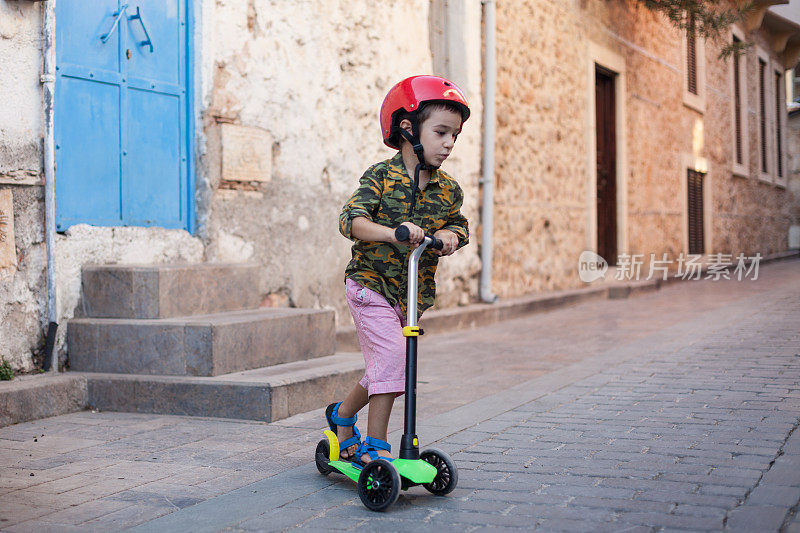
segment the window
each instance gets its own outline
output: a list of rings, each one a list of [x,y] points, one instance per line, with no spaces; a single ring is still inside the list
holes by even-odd
[[[777,69],[774,73],[775,87],[775,116],[774,120],[775,140],[775,179],[776,183],[783,181],[784,174],[783,161],[783,145],[782,141],[783,131],[783,123],[782,119],[784,106],[782,94],[784,90],[782,72]]]
[[[686,30],[683,35],[683,47],[685,71],[683,78],[683,100],[685,105],[703,114],[705,107],[705,51],[705,43],[698,35],[693,17],[688,21]]]
[[[687,71],[687,88],[690,93],[695,95],[699,95],[698,91],[697,72],[697,42],[694,16],[692,16],[689,22],[686,35],[686,49]]]
[[[732,174],[741,177],[748,177],[750,173],[749,164],[749,155],[750,145],[748,141],[747,82],[747,55],[743,52],[732,55],[731,63],[731,85],[730,90],[733,97],[731,109],[732,153]],[[732,41],[734,45],[738,45],[744,40],[742,31],[734,25],[732,29]]]
[[[769,164],[767,122],[767,116],[766,95],[767,91],[766,86],[767,81],[766,77],[767,63],[764,58],[759,57],[758,62],[758,87],[759,139],[759,169],[762,179],[769,180]]]
[[[703,183],[705,174],[690,168],[687,171],[687,204],[688,226],[688,253],[693,254],[702,254],[705,252],[704,239],[704,222],[703,199]]]
[[[742,111],[742,103],[741,99],[742,93],[741,89],[740,62],[740,56],[736,52],[733,59],[734,97],[734,107],[735,155],[735,163],[739,165],[743,165]],[[734,38],[734,44],[740,41],[735,37]]]

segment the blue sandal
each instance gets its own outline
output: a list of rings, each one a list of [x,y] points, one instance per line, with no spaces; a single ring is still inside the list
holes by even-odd
[[[346,418],[342,418],[338,416],[338,410],[342,402],[330,404],[326,409],[325,414],[328,424],[332,432],[338,436],[337,430],[337,426],[348,427],[353,427],[354,436],[338,444],[341,451],[354,445],[358,445],[360,450],[361,444],[360,433],[355,426],[357,419],[357,414],[352,417]],[[353,455],[340,459],[350,461],[352,461]]]
[[[352,462],[362,467],[366,465],[361,459],[362,455],[367,454],[372,461],[379,459],[382,459],[391,462],[393,458],[381,456],[376,452],[379,450],[383,450],[391,452],[391,448],[390,444],[383,440],[367,436],[365,440],[355,452],[355,457]]]

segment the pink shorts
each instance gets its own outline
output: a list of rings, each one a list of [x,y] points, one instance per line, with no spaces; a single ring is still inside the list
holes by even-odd
[[[399,396],[405,393],[405,355],[406,341],[401,331],[405,323],[399,305],[392,307],[381,294],[363,286],[350,279],[346,279],[345,294],[355,325],[365,362],[365,374],[359,383],[370,394],[395,393]]]

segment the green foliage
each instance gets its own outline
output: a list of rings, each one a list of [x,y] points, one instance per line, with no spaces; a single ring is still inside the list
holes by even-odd
[[[14,372],[10,365],[10,363],[3,358],[0,361],[0,381],[8,380],[12,380],[14,377]]]
[[[738,5],[733,0],[724,1],[702,0],[635,0],[637,4],[665,16],[673,26],[682,30],[694,30],[701,37],[719,42],[728,35],[726,30],[733,24],[742,21],[744,17],[754,6],[754,2],[749,2]],[[726,42],[719,57],[723,59],[733,54],[741,54],[750,44],[743,42],[734,44]]]

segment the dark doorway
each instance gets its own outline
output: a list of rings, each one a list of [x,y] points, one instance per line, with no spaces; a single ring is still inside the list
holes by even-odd
[[[687,204],[688,226],[688,250],[689,254],[704,254],[704,238],[703,183],[705,174],[688,168],[687,173]]]
[[[616,154],[615,99],[615,74],[596,65],[595,79],[596,105],[596,147],[597,159],[596,163],[597,175],[597,253],[605,259],[609,265],[615,265],[617,261]]]

